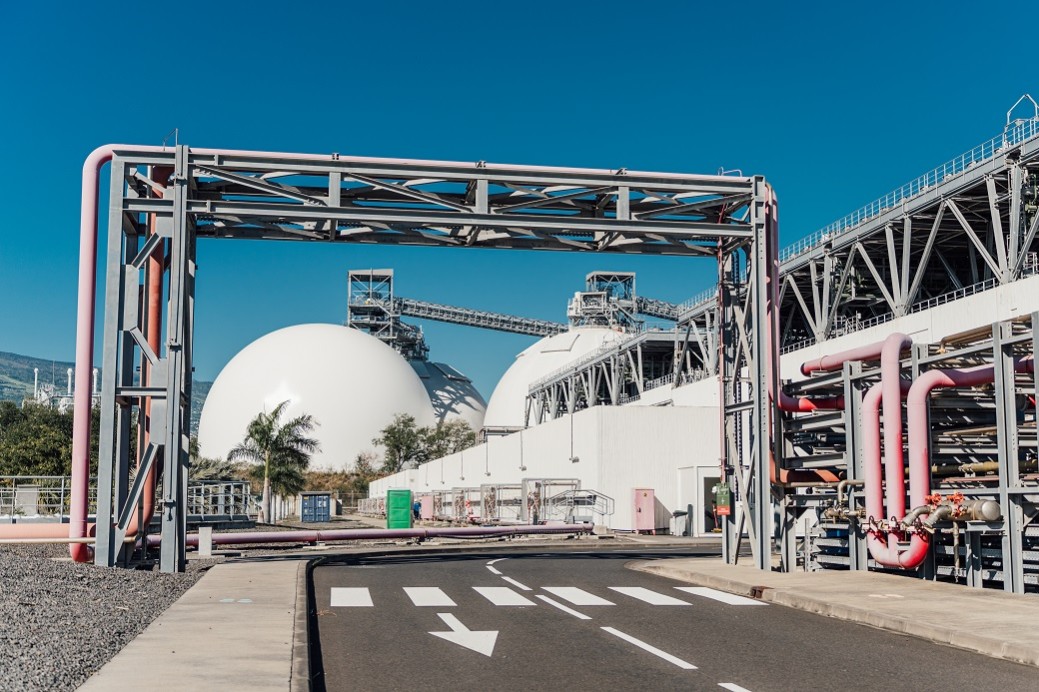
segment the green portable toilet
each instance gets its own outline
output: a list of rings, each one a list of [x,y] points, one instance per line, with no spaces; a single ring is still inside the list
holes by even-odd
[[[386,506],[387,529],[405,529],[412,528],[413,524],[412,495],[411,491],[407,489],[392,489],[387,491]]]

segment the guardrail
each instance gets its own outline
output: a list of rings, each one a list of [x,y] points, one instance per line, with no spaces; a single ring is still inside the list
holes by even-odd
[[[781,262],[809,251],[831,239],[925,192],[942,183],[966,172],[978,164],[991,160],[1009,148],[1020,144],[1039,135],[1039,119],[1032,118],[1013,123],[1000,134],[924,174],[893,191],[782,249],[779,256]]]
[[[0,476],[0,518],[40,517],[61,521],[68,514],[71,497],[71,479],[65,476]],[[189,481],[186,502],[189,514],[202,516],[207,519],[236,517],[240,519],[250,513],[251,484],[246,481],[206,481]],[[88,513],[96,513],[97,479],[91,476],[88,494]]]
[[[71,497],[71,481],[69,477],[59,476],[34,476],[17,475],[13,476],[0,476],[0,518],[25,517],[53,517],[60,521],[68,514]],[[91,477],[88,494],[88,513],[96,513],[96,477]]]

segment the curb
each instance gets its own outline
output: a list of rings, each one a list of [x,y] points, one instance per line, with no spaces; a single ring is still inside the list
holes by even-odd
[[[678,570],[652,562],[641,562],[628,565],[632,569],[757,599],[774,604],[861,624],[971,651],[991,657],[1039,667],[1039,649],[962,630],[956,630],[909,618],[881,613],[864,608],[842,604],[801,594],[791,589],[751,585],[745,582],[683,570]]]
[[[311,589],[309,588],[310,574],[313,565],[317,560],[300,561],[297,571],[295,605],[289,686],[290,692],[309,692],[311,688],[311,680],[309,623],[311,612]]]

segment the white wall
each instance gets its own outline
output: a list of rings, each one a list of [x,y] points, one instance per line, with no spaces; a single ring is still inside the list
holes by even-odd
[[[633,488],[653,488],[658,501],[659,525],[668,526],[665,514],[692,503],[702,526],[704,479],[717,473],[719,452],[718,382],[713,378],[677,388],[661,387],[645,393],[638,401],[624,407],[597,407],[539,425],[521,432],[497,438],[471,449],[373,483],[370,495],[380,497],[391,487],[406,487],[418,492],[495,483],[518,483],[524,478],[579,478],[583,488],[596,490],[616,499],[616,511],[607,524],[620,531],[633,529]],[[800,380],[799,365],[806,360],[881,340],[894,331],[906,332],[918,342],[936,342],[944,336],[1039,310],[1039,277],[1031,277],[1013,283],[792,353],[782,357],[782,377]],[[571,455],[581,459],[577,464],[569,461]]]
[[[705,407],[596,407],[519,432],[496,438],[465,451],[371,483],[371,497],[383,496],[389,488],[406,487],[418,493],[495,483],[518,483],[525,478],[579,478],[582,488],[596,490],[615,499],[615,514],[604,521],[617,530],[634,529],[633,496],[635,488],[653,488],[657,501],[657,525],[664,529],[671,526],[670,513],[691,503],[699,507],[703,499],[680,493],[678,467],[704,467],[711,473],[718,467],[718,409]],[[573,425],[573,455],[580,461],[571,463],[571,421]]]

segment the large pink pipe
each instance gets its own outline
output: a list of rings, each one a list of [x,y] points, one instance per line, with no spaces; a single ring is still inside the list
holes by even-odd
[[[808,376],[815,372],[826,372],[840,369],[845,362],[875,360],[882,357],[884,346],[887,342],[881,341],[829,355],[823,356],[817,359],[804,362],[800,367],[802,374]],[[903,348],[907,348],[912,344],[909,340]]]
[[[531,534],[560,534],[591,533],[592,524],[502,526],[496,527],[451,527],[437,528],[307,530],[290,531],[213,533],[212,538],[213,544],[224,545],[263,544],[280,542],[309,543],[324,541],[450,537],[486,537]],[[189,534],[186,539],[186,545],[197,546],[199,542],[198,534]],[[160,545],[160,536],[148,536],[149,546]]]
[[[922,374],[910,388],[906,405],[909,437],[909,485],[910,505],[915,508],[929,504],[928,497],[931,493],[930,461],[930,445],[931,431],[928,425],[929,400],[932,391],[939,388],[968,387],[991,383],[994,379],[994,366],[988,365],[962,369],[935,369]],[[874,558],[883,565],[911,569],[916,568],[925,559],[930,541],[929,535],[919,531],[912,534],[909,548],[899,548],[896,533],[890,532],[885,546],[878,536],[870,535],[869,548]],[[875,400],[872,389],[864,400],[863,423],[865,437],[863,442],[867,477],[867,513],[876,519],[884,518],[883,508],[879,504],[879,482],[871,486],[870,479],[878,481],[879,469],[879,436],[874,437],[869,433],[874,423],[878,423]],[[902,519],[905,515],[904,467],[900,464],[893,470],[889,457],[887,471],[888,495],[888,510],[892,519]],[[1032,355],[1015,361],[1015,372],[1034,372],[1034,360]],[[901,508],[892,509],[892,502],[896,495]]]
[[[880,410],[885,387],[883,381],[873,386],[863,398],[862,411],[862,431],[864,489],[867,516],[872,520],[881,521],[885,519],[884,484],[882,479],[884,475],[884,463],[881,458]],[[867,542],[870,553],[878,562],[887,566],[902,567],[898,550],[898,536],[894,533],[885,533],[878,530],[870,530],[867,536]],[[904,470],[900,463],[897,468],[899,476],[897,483],[891,481],[891,458],[889,454],[888,459],[888,499],[896,492],[904,497]],[[922,551],[925,555],[929,537],[914,533],[906,557],[913,557]],[[912,383],[902,380],[899,384],[899,398],[910,391]],[[899,516],[889,517],[897,521],[904,516],[904,512]],[[904,508],[904,499],[900,502]]]
[[[885,338],[881,350],[881,370],[882,402],[884,421],[885,476],[887,483],[888,513],[901,518],[905,513],[903,440],[902,427],[902,383],[900,375],[901,366],[900,362],[901,352],[912,345],[912,341],[906,334],[894,333]]]

